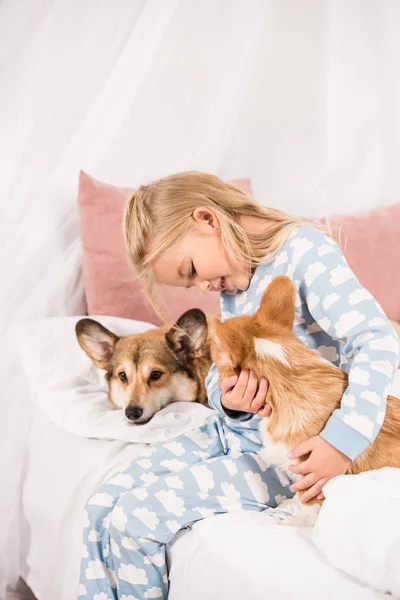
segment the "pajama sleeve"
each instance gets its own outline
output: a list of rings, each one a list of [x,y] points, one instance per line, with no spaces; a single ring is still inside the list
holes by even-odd
[[[252,418],[254,414],[244,412],[234,411],[224,408],[221,402],[222,393],[219,384],[219,376],[216,365],[213,363],[206,379],[206,387],[209,405],[220,413],[229,417],[242,421],[246,421]]]
[[[340,341],[342,350],[341,365],[349,374],[349,383],[339,408],[335,410],[321,433],[324,439],[353,460],[369,446],[379,432],[386,410],[386,400],[399,358],[399,338],[377,302],[359,282],[347,263],[340,249],[330,237],[311,227],[303,227],[303,236],[293,239],[292,277],[299,290],[300,296],[317,325],[312,326],[321,328],[332,338]]]

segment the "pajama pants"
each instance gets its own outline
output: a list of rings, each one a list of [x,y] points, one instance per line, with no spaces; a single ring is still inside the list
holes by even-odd
[[[230,428],[222,417],[215,415],[208,418],[202,427],[188,432],[168,442],[142,448],[137,457],[123,470],[106,481],[87,502],[81,575],[78,596],[82,600],[139,600],[151,598],[164,599],[168,598],[168,578],[166,562],[166,546],[178,531],[192,523],[210,516],[235,511],[263,511],[269,507],[274,508],[283,496],[291,497],[288,480],[283,480],[272,466],[266,465],[258,454],[262,447],[257,435],[252,431],[238,432]]]

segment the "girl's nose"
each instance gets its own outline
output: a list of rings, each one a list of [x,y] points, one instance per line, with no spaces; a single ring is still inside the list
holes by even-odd
[[[200,281],[198,284],[199,289],[203,292],[201,293],[206,293],[210,291],[212,286],[211,287],[211,283],[208,281]]]

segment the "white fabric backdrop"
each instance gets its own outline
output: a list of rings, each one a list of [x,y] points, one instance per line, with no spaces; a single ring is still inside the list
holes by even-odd
[[[18,489],[24,457],[23,450],[32,410],[20,369],[15,343],[15,325],[22,320],[41,316],[83,313],[85,305],[80,274],[80,253],[76,212],[77,173],[81,167],[100,179],[131,186],[173,171],[192,169],[211,171],[222,177],[250,176],[258,200],[291,212],[313,215],[364,209],[398,200],[400,184],[400,7],[398,0],[123,0],[0,0],[0,270],[2,277],[0,288],[0,461],[1,490],[0,499],[0,549],[1,583],[18,572]]]

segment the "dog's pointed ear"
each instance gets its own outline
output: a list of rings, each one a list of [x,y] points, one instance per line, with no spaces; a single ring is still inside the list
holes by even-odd
[[[91,319],[81,319],[76,325],[76,336],[81,347],[97,367],[103,369],[108,369],[113,353],[115,344],[119,338],[96,321]]]
[[[213,361],[219,369],[235,369],[241,366],[244,356],[244,348],[243,343],[238,331],[221,322],[218,318],[214,317],[210,326],[210,334],[212,354]]]
[[[208,326],[205,314],[200,309],[190,309],[183,314],[165,336],[167,343],[179,360],[185,364],[194,360],[194,359],[209,353],[208,338]]]
[[[286,328],[293,329],[295,310],[295,302],[296,292],[294,284],[289,277],[283,275],[274,278],[264,292],[259,308],[256,314],[263,322],[270,321],[278,323]]]

